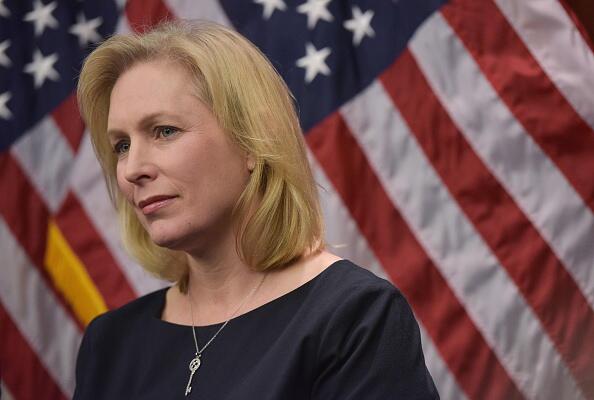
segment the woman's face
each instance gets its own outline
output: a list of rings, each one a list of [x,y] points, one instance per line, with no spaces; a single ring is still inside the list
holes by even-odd
[[[207,106],[196,98],[192,77],[183,67],[168,61],[153,61],[134,65],[118,79],[111,93],[108,121],[109,140],[118,156],[117,179],[119,189],[134,208],[139,219],[155,243],[163,247],[190,252],[200,251],[233,235],[232,209],[249,180],[248,157],[231,142]]]

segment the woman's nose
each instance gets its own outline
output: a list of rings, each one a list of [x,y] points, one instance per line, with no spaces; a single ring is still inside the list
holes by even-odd
[[[138,184],[144,181],[150,181],[154,179],[156,175],[156,167],[153,161],[151,160],[150,149],[145,146],[140,142],[138,142],[133,144],[135,145],[130,144],[130,147],[126,156],[125,173],[125,179],[130,182]]]

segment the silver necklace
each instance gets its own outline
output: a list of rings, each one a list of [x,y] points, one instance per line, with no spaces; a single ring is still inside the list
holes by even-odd
[[[185,392],[186,398],[192,389],[191,385],[193,377],[201,364],[201,355],[205,350],[214,340],[230,321],[248,301],[248,300],[252,298],[262,285],[267,275],[266,273],[265,273],[257,286],[248,294],[231,315],[221,326],[205,345],[200,349],[198,345],[195,330],[195,325],[193,315],[193,310],[191,298],[190,286],[188,284],[188,295],[191,315],[192,323],[192,333],[196,351],[195,356],[189,363],[190,376]]]

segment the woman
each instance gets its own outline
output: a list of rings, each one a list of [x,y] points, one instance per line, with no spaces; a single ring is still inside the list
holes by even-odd
[[[80,106],[120,219],[126,246],[148,271],[176,284],[142,297],[117,310],[99,316],[88,326],[78,355],[75,399],[275,399],[339,399],[438,398],[423,358],[418,327],[407,302],[392,285],[369,272],[324,250],[320,208],[299,125],[288,89],[265,57],[248,41],[236,33],[215,24],[169,23],[140,36],[115,36],[98,47],[85,61],[78,88]]]

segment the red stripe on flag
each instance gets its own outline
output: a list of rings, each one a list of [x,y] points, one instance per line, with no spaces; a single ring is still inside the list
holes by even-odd
[[[23,247],[33,263],[39,266],[43,265],[46,246],[46,238],[49,212],[38,193],[30,184],[24,173],[14,158],[8,153],[2,153],[0,157],[0,193],[4,193],[0,198],[0,211],[15,237]]]
[[[117,308],[135,299],[137,296],[120,267],[103,241],[78,200],[73,193],[69,192],[56,217],[56,222],[72,249],[83,263],[90,276],[106,303],[109,309]]]
[[[2,303],[0,302],[0,353],[0,365],[2,365],[2,380],[14,395],[19,399],[67,399],[67,397],[49,374],[37,356],[36,352],[32,350],[5,309]]]
[[[491,1],[455,0],[441,8],[442,14],[463,42],[499,95],[513,114],[561,171],[590,208],[594,212],[594,180],[591,175],[594,170],[594,133],[586,123],[574,110],[542,69],[497,7]]]
[[[126,3],[125,12],[130,26],[135,32],[140,33],[161,22],[174,19],[175,18],[173,14],[162,0],[130,0]]]
[[[475,153],[439,102],[410,53],[406,50],[381,78],[387,91],[409,126],[429,159],[454,197],[498,258],[534,310],[561,355],[585,390],[588,385],[587,377],[594,377],[594,341],[586,338],[594,338],[594,313],[581,291],[553,251]],[[422,116],[431,114],[431,119]]]
[[[309,146],[343,200],[364,236],[394,283],[402,290],[439,350],[443,358],[463,389],[470,398],[493,399],[514,399],[523,397],[489,346],[481,335],[448,285],[388,197],[362,151],[340,116],[333,114],[310,131],[306,137]]]
[[[75,91],[70,96],[63,101],[52,113],[52,116],[56,124],[67,140],[74,152],[76,152],[81,142],[84,131],[84,124],[80,116]]]
[[[82,331],[83,326],[71,307],[60,292],[56,290],[51,278],[44,267],[44,258],[46,246],[49,212],[43,201],[35,189],[30,183],[15,159],[8,153],[2,153],[0,157],[0,193],[4,194],[0,199],[0,213],[16,239],[23,248],[33,264],[38,270],[47,287],[51,290],[56,299],[62,306],[67,313]]]

